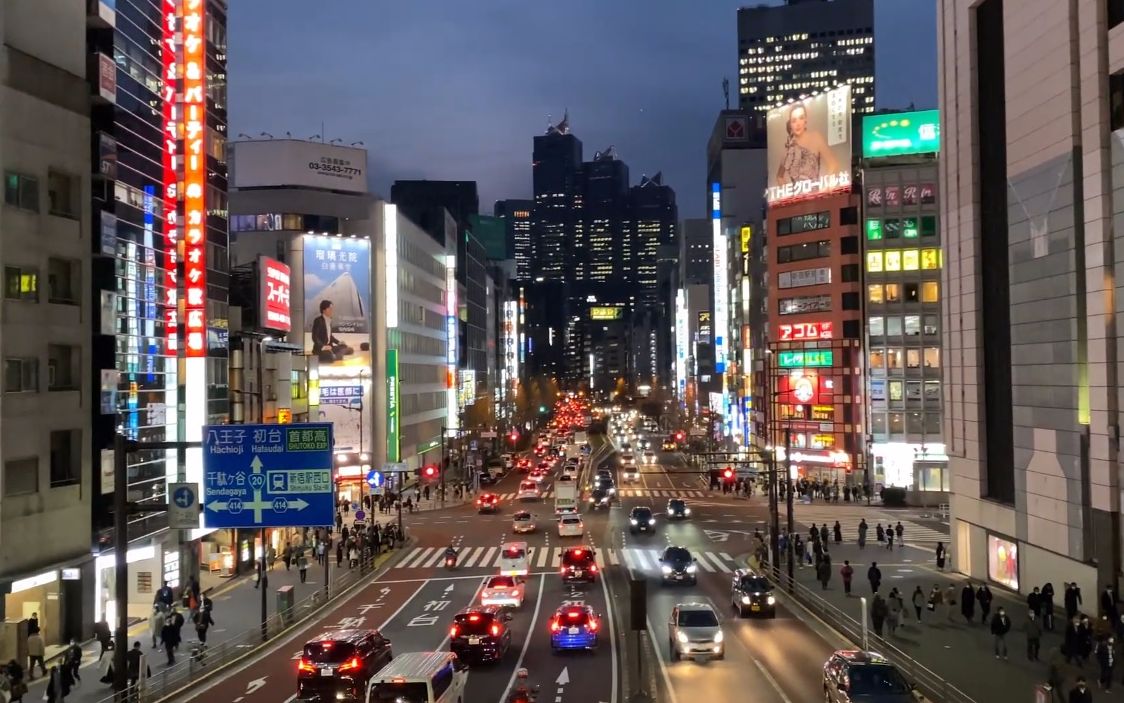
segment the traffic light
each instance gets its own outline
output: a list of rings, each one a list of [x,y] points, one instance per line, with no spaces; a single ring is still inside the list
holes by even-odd
[[[519,434],[517,430],[512,429],[508,436],[509,441],[513,444],[517,443],[519,438]]]
[[[723,471],[723,479],[727,481],[732,481],[734,478],[734,472],[731,467],[727,466]]]
[[[547,407],[544,405],[540,405],[539,408],[539,413],[544,415],[547,411]]]
[[[674,437],[677,442],[683,442],[685,438],[685,434],[681,429],[675,433]]]
[[[422,479],[429,481],[436,480],[439,476],[439,467],[435,464],[432,464],[422,467]]]

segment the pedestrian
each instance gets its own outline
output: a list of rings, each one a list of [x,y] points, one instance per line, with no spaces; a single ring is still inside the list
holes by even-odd
[[[162,603],[167,609],[171,608],[174,602],[174,597],[173,590],[169,585],[167,581],[164,581],[162,587],[157,592],[155,598],[155,602]]]
[[[349,568],[355,568],[358,564],[358,552],[353,543],[349,549],[348,555],[349,561]]]
[[[44,696],[45,700],[49,703],[53,703],[65,700],[65,695],[63,691],[62,677],[58,666],[53,665],[50,669],[48,682]]]
[[[871,566],[869,567],[867,576],[871,587],[872,593],[877,594],[882,580],[882,575],[880,570],[877,565],[877,562],[872,562]]]
[[[126,670],[128,682],[128,686],[131,688],[135,687],[141,677],[142,670],[147,673],[147,666],[140,642],[136,641],[130,651],[126,653]]]
[[[1042,624],[1045,630],[1053,632],[1054,628],[1054,600],[1055,592],[1051,582],[1047,582],[1042,588],[1041,610],[1042,612]]]
[[[981,624],[986,624],[989,618],[993,597],[988,586],[984,583],[977,591],[976,598],[981,610]]]
[[[82,663],[83,653],[82,649],[76,639],[72,638],[64,656],[64,666],[68,671],[70,676],[77,682],[81,682],[80,669]]]
[[[348,528],[344,527],[341,532],[341,540],[346,543],[350,538],[350,532]]]
[[[943,571],[945,566],[946,554],[945,548],[942,542],[938,542],[936,549],[936,563],[938,571]]]
[[[1119,622],[1119,612],[1117,595],[1112,585],[1106,585],[1101,595],[1100,601],[1101,613],[1107,616],[1112,623]]]
[[[164,649],[167,657],[167,665],[171,666],[175,664],[175,649],[178,644],[177,637],[178,634],[172,619],[169,616],[165,621],[165,625],[163,626],[161,635]]]
[[[889,594],[887,598],[887,613],[886,622],[888,629],[888,634],[892,636],[896,635],[896,631],[901,621],[904,606],[900,592],[894,586]]]
[[[927,604],[927,609],[935,615],[938,608],[943,605],[943,593],[938,584],[934,584],[930,592]]]
[[[899,520],[895,526],[894,530],[900,547],[904,544],[904,528],[901,522]]]
[[[955,610],[957,594],[955,584],[950,584],[945,591],[944,595],[946,607],[946,620],[951,623],[953,620]]]
[[[914,608],[916,620],[919,625],[921,622],[922,610],[925,604],[925,596],[920,585],[916,585],[913,593],[911,599],[912,604]]]
[[[153,649],[157,649],[161,646],[161,635],[166,619],[164,608],[162,603],[156,603],[153,608],[153,612],[150,621],[150,625],[151,645]]]
[[[885,541],[885,530],[881,524],[877,522],[876,527],[876,538],[877,542],[881,543]]]
[[[1006,640],[1005,638],[1011,627],[1011,623],[1009,618],[1006,614],[1004,609],[1001,605],[997,610],[996,614],[992,617],[990,627],[994,640],[994,651],[996,659],[1008,659],[1008,654]]]
[[[848,560],[844,560],[843,566],[840,570],[842,580],[845,592],[845,596],[850,597],[851,593],[852,582],[854,571]]]
[[[98,661],[100,661],[106,652],[110,650],[112,641],[112,637],[109,626],[104,617],[95,624],[93,631],[96,639],[100,645]]]
[[[207,612],[201,610],[194,615],[194,625],[198,641],[205,645],[207,638],[207,634],[210,626],[214,625],[214,621],[209,611]]]
[[[817,578],[821,584],[822,590],[827,590],[831,575],[831,565],[829,559],[820,559],[820,560],[816,568]]]
[[[337,568],[342,567],[344,556],[344,545],[342,540],[337,543],[336,554]]]
[[[1084,676],[1078,676],[1075,686],[1070,690],[1068,698],[1068,703],[1092,703],[1092,698],[1091,691],[1088,687]]]
[[[887,544],[886,548],[891,551],[893,550],[895,534],[892,530],[887,530],[886,534],[887,540]]]
[[[885,599],[879,594],[875,593],[871,606],[871,621],[876,635],[881,637],[883,632],[883,627],[888,611],[887,605]]]
[[[1065,655],[1066,662],[1070,664],[1077,662],[1080,666],[1081,662],[1082,638],[1083,634],[1079,618],[1075,616],[1070,619],[1065,631],[1062,649]]]
[[[961,612],[967,624],[972,624],[974,619],[975,605],[975,590],[969,580],[961,590],[961,599],[960,606]]]
[[[836,520],[833,527],[833,533],[834,541],[836,545],[840,545],[842,541],[842,533],[840,521]]]
[[[822,544],[825,549],[826,549],[828,541],[828,529],[826,522],[820,527],[819,536],[819,540]]]
[[[1032,611],[1028,613],[1028,617],[1025,629],[1027,640],[1027,657],[1029,661],[1039,661],[1039,657],[1042,629],[1037,615]]]
[[[28,636],[27,641],[27,651],[30,663],[29,668],[29,675],[31,679],[35,679],[35,666],[38,663],[43,676],[47,676],[47,669],[45,665],[45,646],[41,633],[37,632]]]
[[[858,528],[858,545],[860,550],[865,548],[866,540],[867,538],[868,526],[864,518],[860,520]]]
[[[1115,663],[1115,651],[1114,647],[1115,641],[1115,637],[1109,636],[1098,643],[1096,650],[1096,654],[1100,672],[1099,684],[1102,689],[1107,693],[1111,692],[1111,688]]]
[[[326,566],[327,544],[327,540],[320,540],[317,546],[317,564],[321,566]]]
[[[1075,582],[1066,583],[1064,597],[1064,604],[1067,615],[1067,619],[1071,620],[1077,616],[1079,609],[1082,604],[1082,595],[1080,589]]]
[[[1084,615],[1080,615],[1080,637],[1079,654],[1082,667],[1090,657],[1093,651],[1093,629],[1088,617]]]
[[[801,568],[803,568],[805,548],[800,534],[796,532],[793,536],[793,557],[797,565]]]
[[[282,551],[282,559],[285,563],[285,567],[287,571],[291,570],[292,554],[292,548],[290,542],[286,541]]]
[[[299,579],[302,584],[307,582],[308,559],[302,551],[298,559]]]

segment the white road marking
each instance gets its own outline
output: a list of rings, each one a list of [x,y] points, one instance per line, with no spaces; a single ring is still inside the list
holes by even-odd
[[[537,621],[540,612],[545,581],[545,577],[540,577],[539,582],[539,587],[530,627],[526,635],[524,643],[508,683],[498,702],[499,703],[506,703],[508,693],[514,685],[517,671],[521,668],[527,651],[534,634]]]

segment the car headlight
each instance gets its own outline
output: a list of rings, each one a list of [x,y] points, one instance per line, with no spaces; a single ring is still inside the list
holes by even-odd
[[[689,515],[691,514],[691,510],[689,508],[685,508],[683,511],[684,516],[685,515]]]
[[[654,520],[656,519],[651,519],[648,521],[648,525],[650,526],[654,526],[656,521]]]
[[[661,568],[661,572],[666,575],[671,574],[672,570],[670,566],[666,565],[662,565]]]
[[[741,599],[742,604],[743,604],[747,605],[751,603],[751,598],[747,596],[743,596]]]
[[[715,642],[713,643],[722,643],[724,638],[724,635],[722,631],[719,631],[715,636],[713,641]]]
[[[681,643],[685,644],[688,642],[688,638],[686,634],[681,631],[677,633],[677,640]]]
[[[693,564],[687,566],[686,571],[688,573],[692,573],[690,574],[696,573],[697,569],[697,566]]]
[[[630,519],[630,524],[634,526],[638,524],[638,521],[635,519]]]
[[[610,488],[609,491],[610,494],[616,493],[616,489],[614,488]]]
[[[776,601],[775,597],[773,596],[768,596],[767,599],[767,604],[770,605],[774,605]]]

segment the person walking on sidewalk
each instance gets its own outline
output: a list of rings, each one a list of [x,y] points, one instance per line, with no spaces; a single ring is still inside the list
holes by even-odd
[[[981,610],[981,624],[986,624],[989,618],[993,597],[988,586],[984,583],[977,591],[976,598]]]
[[[840,545],[842,542],[842,531],[840,522],[836,520],[833,527],[833,535],[834,541],[836,545]]]
[[[1082,604],[1082,597],[1080,589],[1075,582],[1065,584],[1064,603],[1067,615],[1067,619],[1071,620],[1076,617]]]
[[[336,554],[337,568],[341,568],[344,557],[344,545],[342,539],[337,543]]]
[[[901,522],[898,520],[894,528],[899,546],[900,549],[904,544],[904,528]]]
[[[1045,630],[1053,632],[1054,628],[1054,602],[1055,592],[1051,582],[1047,582],[1042,588],[1042,598],[1041,602],[1042,618],[1042,624]]]
[[[1107,616],[1110,621],[1115,624],[1119,621],[1119,611],[1116,591],[1111,585],[1107,585],[1101,595],[1100,601],[1101,613]]]
[[[308,559],[303,550],[298,558],[299,579],[302,584],[307,582]]]
[[[925,604],[925,596],[920,585],[917,584],[911,598],[911,601],[914,608],[916,621],[920,625],[922,621],[922,610]]]
[[[844,560],[844,563],[840,570],[842,580],[845,592],[845,596],[850,597],[851,594],[852,582],[854,571],[849,562],[849,560]]]
[[[286,541],[282,551],[282,558],[285,564],[286,569],[288,572],[291,568],[292,554],[292,548],[290,542]]]
[[[1092,698],[1091,691],[1088,687],[1084,676],[1079,676],[1075,685],[1070,691],[1068,697],[1068,703],[1092,703]]]
[[[1030,661],[1039,661],[1039,657],[1042,629],[1036,614],[1032,611],[1028,613],[1028,618],[1025,626],[1025,630],[1027,641],[1027,659]]]
[[[975,604],[975,591],[970,581],[965,584],[961,591],[961,605],[960,603],[961,612],[967,624],[972,624],[974,620]]]
[[[816,568],[817,578],[820,582],[823,590],[827,590],[831,575],[831,564],[830,559],[826,554],[822,555]]]
[[[63,666],[69,671],[69,675],[77,682],[81,681],[80,671],[79,670],[82,663],[83,653],[82,649],[76,639],[72,638],[69,645],[66,650],[63,659]]]
[[[888,609],[886,621],[889,636],[895,636],[898,627],[901,622],[902,613],[904,606],[900,592],[894,586],[889,594],[887,600],[887,607]]]
[[[45,645],[41,635],[38,631],[33,634],[29,634],[26,641],[27,647],[27,651],[30,663],[29,668],[29,677],[35,679],[35,667],[37,662],[44,677],[48,674],[45,665]]]
[[[873,595],[878,593],[882,578],[881,572],[877,565],[877,562],[872,562],[871,566],[869,567],[867,576]]]
[[[876,541],[879,543],[883,543],[885,540],[885,530],[880,523],[876,523]]]
[[[892,551],[894,546],[894,541],[895,535],[892,529],[888,529],[886,533],[887,541],[886,549]]]
[[[1100,674],[1098,684],[1107,693],[1111,692],[1111,688],[1115,663],[1115,638],[1111,636],[1097,643],[1096,653]]]
[[[864,518],[860,520],[858,528],[858,545],[861,550],[865,548],[866,540],[867,538],[868,526]]]
[[[826,522],[820,527],[819,536],[819,540],[826,551],[828,543],[828,528]]]
[[[1004,609],[1001,605],[991,620],[990,629],[994,639],[994,651],[996,659],[1008,659],[1008,654],[1006,636],[1011,628],[1011,623],[1009,618],[1006,614]]]
[[[937,611],[943,604],[943,592],[938,584],[934,584],[934,585],[930,592],[927,605],[927,609],[935,615],[938,615]]]
[[[1080,621],[1075,615],[1066,626],[1062,648],[1065,655],[1066,663],[1082,665],[1081,657],[1082,641],[1083,634]]]
[[[875,593],[871,606],[870,616],[874,631],[877,636],[882,637],[883,633],[883,627],[888,611],[887,605],[885,599],[880,595]]]
[[[946,608],[946,618],[949,623],[953,622],[957,595],[955,584],[950,584],[945,591],[944,597]]]
[[[202,609],[195,614],[193,619],[198,641],[205,645],[207,640],[207,634],[210,626],[215,624],[210,612]]]
[[[162,644],[162,633],[165,623],[166,618],[163,605],[157,602],[154,607],[150,623],[151,643],[153,649],[158,649]]]
[[[1041,593],[1039,587],[1035,586],[1031,592],[1027,594],[1026,601],[1028,610],[1036,614],[1040,614],[1041,602]]]
[[[946,551],[943,542],[938,542],[935,555],[936,563],[938,571],[943,571],[945,566],[946,556]]]
[[[165,624],[162,629],[162,639],[163,645],[167,658],[167,665],[171,666],[175,664],[175,650],[178,643],[177,639],[178,631],[170,617],[166,619]]]

